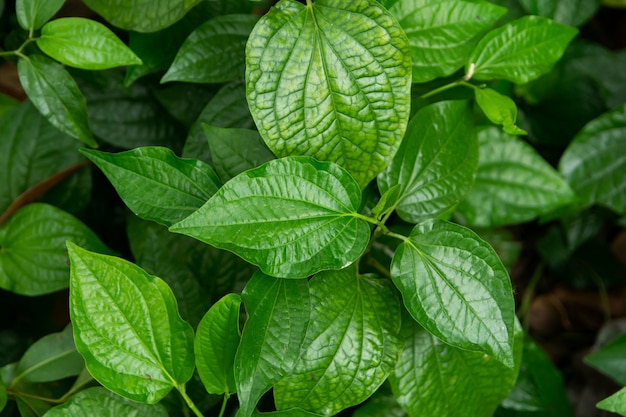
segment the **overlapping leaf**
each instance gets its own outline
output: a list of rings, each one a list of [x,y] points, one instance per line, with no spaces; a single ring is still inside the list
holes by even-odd
[[[453,206],[469,191],[475,176],[478,159],[478,146],[473,126],[472,113],[468,103],[460,101],[448,101],[434,104],[421,109],[411,121],[398,152],[389,166],[377,179],[382,193],[396,184],[400,184],[400,199],[397,205],[397,212],[404,220],[414,223],[426,218],[434,217]]]
[[[624,180],[626,173],[626,105],[623,105],[589,122],[568,146],[559,163],[559,170],[574,190],[579,198],[582,205],[587,206],[595,203],[607,206],[619,213],[626,213],[626,184]]]
[[[563,178],[528,144],[517,137],[507,135],[493,127],[480,130],[478,134],[480,151],[478,171],[474,184],[466,198],[458,206],[459,213],[472,225],[487,227],[525,222],[531,220],[539,215],[546,214],[575,200],[574,194]]]
[[[276,156],[305,155],[337,163],[349,171],[362,187],[387,166],[398,147],[408,121],[411,77],[410,52],[408,41],[400,26],[391,15],[374,0],[320,0],[304,5],[294,0],[282,0],[259,21],[251,35],[246,50],[247,61],[246,76],[248,102],[259,132]]]
[[[514,302],[510,280],[506,271],[494,250],[470,230],[455,224],[439,220],[430,220],[416,225],[411,234],[396,250],[391,267],[392,279],[402,294],[404,303],[412,317],[429,332],[448,344],[461,349],[481,352],[509,368],[513,367]]]
[[[489,120],[496,124],[502,125],[504,132],[513,135],[524,135],[528,133],[515,125],[517,117],[517,107],[515,103],[510,97],[503,95],[492,89],[488,88],[477,88],[474,90],[475,94],[476,102]]]
[[[178,313],[175,298],[167,284],[159,278],[150,275],[132,263],[118,258],[91,253],[68,241],[68,250],[71,263],[70,286],[70,314],[73,324],[75,341],[77,349],[85,359],[86,366],[95,379],[108,389],[135,401],[152,404],[158,402],[174,387],[179,387],[190,379],[194,371],[193,332],[191,326],[182,320]]]
[[[388,280],[357,275],[356,267],[350,267],[339,271],[323,272],[314,277],[309,284],[312,302],[311,318],[299,360],[292,371],[274,387],[276,407],[280,410],[297,407],[324,415],[333,415],[346,408],[360,403],[369,397],[385,381],[395,365],[401,346],[399,337],[401,308],[396,293]]]
[[[65,0],[16,0],[15,5],[15,10],[20,26],[26,30],[37,30],[56,14],[64,4]],[[0,14],[2,9],[0,6]]]
[[[487,2],[477,2],[450,0],[438,1],[414,0],[402,0],[395,3],[388,9],[398,20],[408,37],[411,47],[413,74],[413,82],[417,83],[429,81],[438,77],[451,75],[463,66],[470,54],[473,46],[477,43],[480,37],[493,27],[496,21],[506,13],[506,9]]]
[[[291,157],[271,161],[255,169],[244,172],[227,183],[202,207],[187,218],[172,226],[169,230],[190,236],[217,247],[231,251],[248,261],[258,266],[266,273],[273,276],[291,278],[302,278],[326,269],[338,269],[355,261],[363,252],[369,240],[370,226],[358,213],[361,196],[359,186],[347,172],[335,164],[317,161],[306,157]]]

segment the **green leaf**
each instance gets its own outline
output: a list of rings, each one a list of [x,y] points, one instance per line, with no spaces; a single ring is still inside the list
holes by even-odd
[[[0,93],[0,118],[1,118],[10,111],[19,105],[20,102],[14,98],[10,96]]]
[[[559,163],[559,171],[575,191],[582,205],[587,206],[594,204],[604,205],[621,214],[626,213],[626,183],[622,180],[626,174],[626,143],[624,136],[626,132],[626,103],[588,123],[570,144],[564,153]]]
[[[626,416],[626,387],[609,397],[599,402],[596,406],[600,409],[609,411],[617,413],[623,416]]]
[[[212,306],[203,318],[197,329],[194,345],[197,371],[208,393],[213,394],[232,394],[236,392],[236,388],[234,376],[234,369],[235,355],[241,339],[239,328],[239,312],[242,298],[236,294],[228,294]]]
[[[528,133],[515,125],[517,117],[517,107],[514,101],[507,96],[503,95],[492,89],[488,88],[474,88],[476,102],[489,120],[496,124],[502,125],[504,132],[513,135],[525,135]]]
[[[528,144],[519,138],[505,134],[494,127],[479,130],[478,137],[480,153],[477,177],[472,188],[466,198],[459,204],[458,211],[469,224],[482,227],[487,227],[526,222],[540,215],[546,214],[575,200],[574,194],[563,178]]]
[[[41,36],[36,39],[37,46],[45,53],[61,63],[78,68],[89,70],[97,70],[129,65],[141,65],[142,61],[109,29],[101,23],[88,19],[76,17],[56,19],[46,24],[41,31]]]
[[[139,32],[154,32],[167,27],[173,24],[182,18],[187,12],[202,0],[84,0],[85,4],[113,25],[122,29],[131,30]]]
[[[602,3],[602,0],[520,0],[520,3],[528,13],[545,17],[550,18],[560,23],[577,27],[581,26],[594,16]]]
[[[46,382],[59,380],[71,376],[78,376],[85,366],[83,359],[76,350],[73,338],[71,325],[69,325],[61,332],[52,334],[45,336],[37,341],[29,347],[20,360],[16,369],[16,375],[11,384],[15,384],[19,381],[32,382]]]
[[[65,246],[66,240],[74,241],[94,251],[112,253],[90,229],[73,216],[55,207],[41,203],[32,203],[17,211],[4,225],[0,226],[0,287],[17,294],[33,296],[55,292],[68,286],[68,268]]]
[[[347,169],[363,188],[390,162],[400,143],[409,116],[411,69],[409,43],[401,28],[390,14],[374,0],[320,0],[304,5],[294,0],[282,0],[261,19],[250,36],[246,51],[247,62],[246,75],[248,103],[260,133],[272,151],[279,157],[294,155],[308,155],[320,160],[335,162]]]
[[[387,190],[381,195],[380,199],[377,203],[372,209],[372,214],[380,219],[394,209],[399,201],[401,196],[401,184],[396,184]]]
[[[466,72],[479,80],[504,79],[517,83],[525,83],[532,80],[549,71],[560,58],[571,40],[579,33],[577,29],[557,23],[549,19],[535,16],[526,16],[491,31],[484,36],[473,51],[466,66]],[[469,69],[474,64],[473,72]]]
[[[455,0],[438,1],[414,0],[396,1],[388,10],[397,18],[408,38],[411,47],[413,71],[413,83],[420,83],[430,81],[436,78],[451,75],[461,68],[469,57],[471,51],[482,35],[494,26],[495,22],[506,13],[506,9],[487,2],[475,2]]]
[[[369,224],[357,212],[360,206],[360,188],[348,173],[335,164],[317,161],[306,157],[293,157],[270,161],[260,167],[245,172],[229,181],[202,207],[187,218],[169,228],[172,232],[182,233],[219,248],[231,251],[249,262],[258,266],[269,275],[288,278],[303,278],[322,270],[342,268],[357,260],[368,244],[370,232]]]
[[[158,402],[174,387],[180,387],[191,378],[194,370],[193,333],[192,327],[180,318],[174,296],[165,282],[158,278],[150,275],[132,263],[118,258],[89,252],[68,241],[68,250],[71,262],[70,285],[70,315],[74,328],[74,337],[77,349],[83,355],[88,370],[96,380],[111,391],[135,401],[152,404]]]
[[[498,404],[507,396],[516,379],[522,350],[521,325],[516,340],[516,368],[508,368],[491,357],[480,352],[464,350],[449,345],[441,341],[415,323],[408,321],[403,322],[405,345],[394,372],[390,377],[391,387],[396,398],[410,416],[457,416],[492,417]]]
[[[626,362],[624,361],[626,349],[626,334],[622,334],[604,346],[599,350],[588,355],[584,358],[584,362],[600,371],[604,374],[609,376],[622,385],[626,385]]]
[[[36,30],[40,28],[57,13],[64,4],[65,0],[16,0],[15,6],[15,10],[19,24],[24,30]]]
[[[192,32],[180,48],[171,66],[161,80],[161,82],[179,81],[201,83],[219,83],[243,78],[245,74],[245,48],[248,37],[259,18],[254,15],[234,15],[220,16],[207,21]]]
[[[333,415],[346,408],[361,403],[376,391],[393,370],[401,348],[399,337],[401,309],[397,295],[389,280],[357,275],[355,266],[338,271],[329,271],[318,274],[309,283],[312,302],[311,318],[299,360],[292,371],[273,387],[276,405],[278,410],[296,407],[326,415]]]
[[[407,417],[407,414],[398,403],[396,399],[385,385],[384,385],[375,393],[361,406],[353,413],[352,417]],[[389,376],[391,378],[393,374]]]
[[[275,158],[274,156],[265,145],[258,132],[253,130],[233,128],[223,128],[206,125],[202,125],[208,141],[210,153],[217,172],[222,180],[226,181],[245,171],[256,167]]]
[[[3,379],[0,375],[0,412],[4,409],[6,405],[8,400],[8,396],[5,385],[3,381]]]
[[[255,274],[246,286],[242,295],[248,318],[243,329],[240,346],[235,357],[235,378],[240,406],[238,417],[250,417],[256,410],[256,405],[261,396],[293,368],[298,358],[309,322],[310,310],[310,298],[307,280],[277,280],[259,272]]]
[[[484,353],[486,358],[500,362],[508,367],[513,367],[513,340],[515,316],[512,288],[507,272],[493,249],[473,232],[461,226],[440,220],[429,220],[415,226],[408,238],[396,249],[391,267],[391,277],[402,294],[404,303],[412,317],[429,332],[443,341],[457,348]]]
[[[73,78],[62,66],[40,55],[33,55],[25,59],[20,59],[18,63],[18,73],[21,84],[34,105],[49,122],[60,130],[92,147],[98,147],[88,125],[87,116],[86,101]]]
[[[131,416],[154,417],[167,417],[168,415],[165,409],[160,405],[150,405],[138,403],[119,396],[101,387],[91,387],[75,394],[66,402],[49,410],[44,417],[83,417],[87,416],[110,417]]]
[[[252,415],[254,417],[265,417],[263,416],[272,417],[323,417],[322,415],[308,412],[297,408],[281,411],[277,411],[266,413],[262,413],[255,410]]]
[[[177,158],[170,149],[158,147],[143,147],[115,154],[83,149],[80,151],[101,169],[114,186],[122,199],[133,212],[139,217],[169,226],[185,218],[202,206],[219,188],[220,182],[213,170],[206,164],[197,160]]]
[[[471,109],[465,101],[447,101],[437,103],[420,109],[410,123],[407,132],[398,152],[389,166],[378,178],[378,185],[383,193],[396,184],[401,184],[401,196],[396,210],[402,219],[414,223],[426,218],[437,216],[455,205],[469,190],[474,180],[478,158],[478,147],[473,125],[473,118]]]

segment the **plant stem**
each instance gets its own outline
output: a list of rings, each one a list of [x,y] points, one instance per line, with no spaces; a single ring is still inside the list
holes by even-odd
[[[228,393],[224,393],[223,401],[222,404],[219,415],[218,417],[223,417],[225,412],[227,403],[229,398],[230,398],[230,394]]]
[[[185,384],[181,384],[183,385],[177,385],[176,388],[178,390],[185,401],[187,405],[193,412],[197,417],[204,417],[197,407],[191,399],[186,393],[186,389]]]

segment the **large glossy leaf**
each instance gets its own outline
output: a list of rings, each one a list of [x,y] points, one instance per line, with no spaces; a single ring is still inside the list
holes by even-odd
[[[522,352],[522,337],[516,337],[516,367],[508,368],[491,357],[480,352],[464,350],[445,344],[414,322],[403,322],[405,345],[394,372],[390,377],[393,392],[398,401],[411,417],[431,416],[448,417],[458,416],[489,417],[493,416],[495,409],[508,394],[516,379]],[[517,336],[521,336],[521,328]]]
[[[15,376],[11,384],[15,384],[19,381],[30,382],[46,382],[58,380],[71,376],[79,375],[84,368],[84,361],[77,351],[74,343],[71,325],[68,325],[62,332],[50,334],[40,339],[30,346],[18,363]]]
[[[208,141],[210,153],[217,172],[223,181],[226,181],[246,170],[254,168],[275,158],[274,156],[265,145],[258,132],[253,130],[233,128],[223,128],[204,125],[204,131]]]
[[[483,352],[490,360],[495,360],[513,368],[513,331],[515,319],[513,294],[510,280],[506,271],[494,250],[473,232],[461,226],[440,220],[430,220],[416,225],[411,234],[396,250],[391,267],[392,279],[402,294],[405,306],[413,318],[429,332],[448,344],[461,349]]]
[[[520,3],[528,13],[545,17],[550,18],[560,23],[575,26],[581,26],[594,15],[602,4],[602,0],[520,0]]]
[[[68,241],[68,250],[71,264],[70,285],[70,315],[73,325],[76,347],[85,359],[86,366],[95,379],[108,389],[130,399],[145,403],[157,403],[174,387],[179,388],[190,379],[194,371],[193,332],[192,327],[180,318],[174,296],[166,283],[159,278],[150,275],[135,265],[122,259],[89,252]]]
[[[626,334],[623,334],[616,338],[597,351],[594,352],[584,358],[585,363],[589,364],[603,373],[609,376],[622,385],[626,385],[626,362],[624,361],[626,349]]]
[[[608,207],[621,214],[626,213],[626,184],[623,180],[626,173],[626,141],[624,136],[626,132],[626,104],[601,116],[587,124],[568,146],[559,163],[559,170],[574,190],[579,198],[582,205],[587,206],[597,203]]]
[[[98,147],[88,125],[86,103],[85,99],[72,77],[61,65],[40,55],[33,55],[25,59],[21,59],[18,63],[18,72],[21,84],[34,105],[49,122],[62,131],[80,140],[91,147]]]
[[[414,223],[429,217],[434,217],[455,205],[469,190],[475,177],[478,161],[478,145],[473,125],[473,113],[467,102],[457,101],[446,101],[437,103],[421,109],[411,121],[399,150],[390,165],[378,178],[378,184],[382,193],[400,183],[400,199],[397,205],[397,211],[402,219]]]
[[[511,22],[491,31],[483,37],[473,51],[466,66],[466,72],[470,71],[470,66],[474,65],[472,73],[475,79],[484,80],[501,78],[517,83],[525,83],[532,80],[549,71],[562,55],[569,43],[578,33],[577,29],[557,23],[549,19],[535,16],[527,16]]]
[[[312,302],[311,318],[299,360],[292,371],[273,388],[277,410],[296,407],[326,415],[333,415],[346,408],[360,403],[373,394],[393,370],[401,348],[399,337],[401,309],[397,295],[389,280],[357,275],[355,266],[338,271],[323,272],[314,277],[309,284]]]
[[[110,417],[131,416],[154,417],[167,417],[168,415],[165,409],[160,405],[150,405],[138,403],[119,396],[101,387],[93,387],[82,391],[72,396],[68,401],[61,405],[55,407],[46,412],[45,417],[83,417],[87,416]]]
[[[16,0],[15,5],[15,10],[19,24],[24,30],[37,30],[56,14],[63,5],[66,0]]]
[[[37,46],[46,54],[64,64],[78,68],[90,70],[96,70],[129,65],[141,65],[142,61],[109,29],[101,23],[85,18],[74,17],[57,19],[45,24],[41,31],[41,35],[36,40]]]
[[[506,9],[484,1],[475,2],[451,0],[430,1],[422,0],[404,0],[395,2],[389,10],[398,20],[408,37],[411,47],[413,74],[413,83],[419,83],[429,81],[438,77],[451,75],[463,66],[470,54],[473,46],[477,43],[481,36],[494,26],[495,22],[506,13]]]
[[[246,171],[225,184],[208,202],[190,216],[169,228],[175,232],[185,234],[217,247],[231,251],[248,261],[258,266],[266,273],[273,276],[291,278],[302,278],[325,269],[338,269],[355,261],[363,252],[369,240],[370,229],[367,221],[357,213],[361,198],[359,186],[348,173],[335,164],[317,161],[306,157],[293,157],[274,160],[252,170]]]
[[[230,15],[217,17],[207,21],[192,32],[180,48],[171,66],[160,82],[179,81],[202,83],[218,83],[243,78],[245,74],[245,48],[248,38],[259,17],[248,13],[248,15]]]
[[[19,294],[34,296],[58,291],[68,286],[68,268],[65,246],[66,239],[82,245],[91,250],[106,253],[111,252],[90,229],[73,216],[53,206],[41,203],[33,203],[18,210],[4,225],[0,226],[0,287]]]
[[[85,4],[103,17],[112,24],[120,28],[140,32],[153,32],[168,27],[179,20],[193,7],[201,1],[199,0],[84,0]]]
[[[212,306],[203,318],[198,327],[194,344],[197,371],[205,387],[210,394],[232,394],[236,392],[234,368],[235,356],[241,338],[239,330],[239,311],[242,298],[236,294],[228,294]]]
[[[337,163],[347,169],[362,187],[386,167],[397,149],[405,129],[409,114],[411,74],[409,45],[405,34],[392,16],[374,0],[320,0],[304,5],[294,0],[282,0],[260,20],[250,37],[246,52],[247,60],[246,77],[248,102],[259,131],[271,150],[278,156],[305,155]]]
[[[143,147],[115,154],[91,150],[82,150],[82,153],[101,169],[114,186],[122,199],[135,214],[142,218],[155,221],[166,226],[170,226],[188,216],[203,205],[219,188],[220,182],[211,167],[201,161],[178,158],[170,149],[157,147]]]
[[[256,405],[261,396],[285,375],[289,373],[297,360],[309,322],[310,310],[310,298],[307,280],[278,280],[257,272],[245,287],[242,295],[248,318],[243,329],[240,346],[235,356],[235,378],[240,406],[238,417],[250,417],[256,410]]]
[[[459,204],[458,211],[470,225],[487,227],[525,222],[531,220],[539,215],[546,214],[575,200],[574,194],[563,178],[528,144],[519,138],[505,134],[495,127],[480,130],[478,134],[479,146],[479,161],[477,177],[472,188],[466,198]]]
[[[626,416],[626,386],[619,391],[611,396],[601,401],[596,406],[601,409],[617,413],[623,416]]]

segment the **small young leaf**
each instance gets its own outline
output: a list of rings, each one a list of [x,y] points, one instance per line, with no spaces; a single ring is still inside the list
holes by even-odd
[[[472,188],[466,198],[457,207],[459,212],[469,224],[481,227],[488,227],[525,222],[531,220],[539,215],[546,214],[560,207],[575,201],[575,195],[562,177],[528,144],[519,138],[505,134],[494,127],[479,130],[478,136],[480,153],[477,177]]]
[[[158,147],[143,147],[129,151],[113,154],[92,150],[82,149],[81,152],[101,169],[114,186],[125,203],[139,217],[169,226],[185,218],[202,206],[220,187],[220,182],[211,167],[201,161],[178,158],[170,149]]]
[[[378,185],[383,193],[396,184],[401,184],[401,196],[396,210],[402,219],[414,223],[426,218],[435,217],[455,205],[469,190],[476,174],[478,159],[478,146],[474,130],[471,107],[464,101],[447,101],[433,104],[419,110],[410,123],[403,141],[398,152],[389,166],[378,178]]]
[[[602,0],[520,0],[520,3],[528,13],[549,18],[563,24],[579,27],[585,23],[595,14],[602,3]]]
[[[506,271],[494,250],[471,230],[455,224],[439,220],[429,220],[415,226],[409,237],[396,250],[391,267],[392,279],[402,294],[404,303],[412,317],[429,332],[448,344],[461,349],[481,352],[510,368],[514,366],[513,355],[513,340],[515,317],[513,294],[510,280]]]
[[[101,387],[92,387],[76,393],[66,402],[53,408],[46,412],[45,417],[83,417],[87,416],[110,417],[130,416],[153,417],[167,417],[169,413],[160,405],[155,405],[141,404],[119,396]]]
[[[378,218],[382,218],[383,216],[387,214],[394,209],[401,197],[401,184],[396,184],[390,188],[383,193],[380,199],[376,205],[372,210],[372,214]]]
[[[310,312],[310,298],[307,280],[277,280],[259,272],[255,274],[246,286],[242,295],[248,318],[243,329],[240,346],[235,357],[235,378],[240,406],[238,417],[250,417],[256,410],[256,405],[261,396],[285,375],[290,372],[298,358],[308,325]]]
[[[48,382],[62,379],[71,376],[79,375],[85,366],[83,359],[76,350],[73,338],[71,325],[69,325],[61,332],[52,334],[45,336],[37,341],[29,347],[20,360],[16,369],[16,375],[11,383],[14,384],[18,381],[33,382]]]
[[[160,82],[180,81],[202,83],[219,83],[243,78],[245,74],[245,48],[248,37],[259,18],[254,15],[234,15],[220,16],[209,20],[194,30],[180,48],[171,66]]]
[[[304,157],[290,157],[271,161],[257,168],[245,172],[226,183],[205,205],[185,219],[170,227],[170,231],[185,234],[217,247],[231,251],[253,264],[269,275],[288,278],[303,278],[322,270],[342,268],[355,261],[364,251],[369,240],[370,230],[369,223],[357,214],[360,205],[361,193],[359,186],[351,176],[337,165]]]
[[[494,26],[495,22],[506,13],[506,9],[487,2],[451,1],[404,0],[395,2],[389,10],[398,20],[407,35],[411,47],[414,83],[421,83],[452,74],[462,67],[469,56],[473,47],[481,36]]]
[[[68,72],[60,65],[40,55],[33,55],[25,59],[20,59],[18,63],[18,72],[20,81],[29,98],[42,115],[53,125],[62,131],[80,140],[91,147],[97,147],[88,124],[86,102],[76,83]]]
[[[466,66],[466,72],[470,73],[470,66],[474,65],[473,78],[480,80],[504,79],[517,83],[525,83],[532,80],[549,71],[560,58],[571,40],[578,34],[578,30],[572,27],[563,25],[542,17],[532,16],[526,16],[491,31],[484,36],[473,51]]]
[[[70,284],[70,315],[73,325],[76,348],[85,359],[86,366],[95,379],[108,389],[135,401],[151,404],[158,402],[174,387],[179,387],[190,379],[194,371],[193,332],[192,327],[180,318],[174,296],[166,283],[159,278],[150,275],[135,265],[119,258],[89,252],[68,241],[67,245],[71,263]]]
[[[4,225],[0,226],[0,288],[19,294],[33,296],[46,294],[68,287],[68,268],[65,241],[71,240],[91,250],[106,253],[112,253],[90,229],[73,216],[53,206],[41,203],[33,203],[18,210]]]
[[[361,186],[365,187],[391,160],[400,143],[409,116],[411,75],[410,48],[406,36],[391,14],[374,0],[318,0],[304,5],[294,0],[281,0],[257,24],[247,45],[246,81],[248,102],[259,131],[271,150],[278,156],[305,155],[321,160],[336,162],[350,172]]]
[[[503,131],[508,134],[515,135],[525,135],[528,133],[515,125],[517,117],[517,107],[514,101],[510,98],[501,94],[494,90],[489,88],[477,88],[474,90],[477,103],[488,119],[492,122],[503,126]]]
[[[179,20],[191,9],[202,0],[87,0],[83,0],[86,5],[100,15],[110,23],[122,29],[130,30],[140,32],[154,32],[166,28]]]
[[[574,190],[579,198],[582,205],[587,206],[597,203],[608,207],[620,214],[626,213],[626,184],[623,180],[626,175],[626,142],[625,138],[626,130],[626,103],[588,123],[570,144],[564,153],[559,163],[559,170]]]
[[[626,361],[624,361],[624,352],[626,352],[626,334],[623,334],[616,338],[597,351],[592,353],[584,358],[584,361],[604,374],[609,376],[622,385],[626,385]]]
[[[296,407],[326,415],[333,415],[346,408],[360,403],[369,397],[388,377],[395,365],[401,346],[399,338],[401,309],[397,295],[390,281],[358,275],[355,266],[338,271],[329,271],[318,274],[309,283],[312,302],[311,318],[299,360],[292,371],[274,386],[274,394],[277,409],[281,410]]]
[[[231,128],[225,128],[203,125],[203,129],[207,138],[211,156],[217,172],[223,181],[227,181],[239,174],[245,171],[256,167],[275,158],[274,156],[265,145],[259,134],[254,130]]]
[[[620,414],[622,416],[626,416],[626,387],[621,389],[621,390],[607,398],[606,398],[598,403],[597,406],[600,409],[609,411]]]
[[[56,14],[64,4],[65,0],[16,0],[15,6],[15,10],[19,24],[24,30],[37,30]]]
[[[45,53],[61,63],[81,69],[92,70],[97,70],[129,65],[141,65],[142,61],[110,30],[102,24],[93,20],[76,17],[56,19],[46,24],[41,31],[41,36],[36,39],[37,46]]]
[[[197,329],[194,345],[197,371],[208,393],[213,394],[232,394],[236,392],[234,373],[234,367],[235,355],[241,338],[239,330],[239,311],[242,298],[236,294],[228,294],[212,306],[201,321]]]

